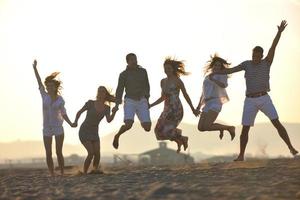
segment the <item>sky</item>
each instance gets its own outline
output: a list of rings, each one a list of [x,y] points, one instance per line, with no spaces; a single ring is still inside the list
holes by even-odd
[[[0,0],[0,66],[1,76],[0,83],[1,100],[0,131],[0,142],[8,142],[18,140],[42,140],[42,103],[32,66],[33,59],[37,59],[39,72],[43,79],[54,71],[62,72],[59,77],[63,82],[62,95],[66,102],[67,113],[73,122],[77,112],[87,100],[95,98],[98,86],[103,85],[115,91],[119,75],[126,67],[125,55],[131,52],[136,54],[140,65],[147,69],[151,88],[150,102],[155,101],[160,95],[160,80],[165,77],[163,70],[164,57],[173,56],[180,60],[185,60],[186,68],[192,74],[181,78],[194,105],[197,106],[202,89],[203,67],[213,53],[217,53],[235,66],[242,62],[251,58],[251,49],[258,44],[267,52],[277,32],[277,27],[284,18],[289,23],[278,44],[270,75],[271,90],[270,94],[282,122],[300,123],[299,89],[300,45],[300,0],[226,0],[222,1],[212,0],[208,1],[196,0],[116,0],[104,1],[54,0],[50,1],[38,0]],[[245,91],[244,72],[231,75],[227,91],[231,100],[224,105],[218,119],[231,125],[240,125]],[[109,125],[104,119],[100,125],[100,136],[117,131],[123,120],[123,108],[121,107],[114,120]],[[72,129],[65,123],[65,143],[78,144],[78,128]],[[197,125],[198,120],[193,115],[182,95],[181,97],[185,112],[183,122]],[[151,117],[154,122],[163,110],[163,104],[151,109]],[[255,122],[269,122],[268,118],[260,113]],[[82,122],[85,117],[84,113],[79,121]]]

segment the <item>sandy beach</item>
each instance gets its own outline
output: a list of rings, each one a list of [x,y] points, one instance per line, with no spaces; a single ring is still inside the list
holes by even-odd
[[[219,163],[205,163],[181,166],[149,166],[145,167],[139,166],[133,166],[103,167],[105,174],[89,175],[78,175],[79,167],[74,167],[66,170],[66,175],[63,177],[59,176],[49,177],[46,169],[4,169],[0,170],[0,199],[132,199],[130,200],[139,199],[245,199],[249,200],[262,199],[300,199],[300,158],[286,159],[257,160],[241,162]]]

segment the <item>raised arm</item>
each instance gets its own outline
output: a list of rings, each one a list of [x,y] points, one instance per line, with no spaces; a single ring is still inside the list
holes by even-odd
[[[38,61],[34,60],[33,65],[34,72],[39,86],[39,88],[44,88],[44,87],[39,74],[37,68],[37,62]]]
[[[193,105],[188,94],[187,94],[184,84],[180,78],[178,78],[178,84],[180,88],[181,92],[182,90],[183,95],[190,107],[193,113],[195,113],[195,110]]]
[[[274,39],[270,49],[269,50],[269,51],[266,57],[266,61],[271,65],[272,64],[275,53],[275,50],[281,36],[282,31],[283,32],[287,25],[287,23],[284,19],[278,27],[277,25],[278,29],[277,33]]]

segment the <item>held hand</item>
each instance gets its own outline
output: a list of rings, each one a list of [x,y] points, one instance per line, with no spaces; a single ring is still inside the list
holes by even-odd
[[[118,110],[118,106],[114,106],[116,107],[113,107],[112,112],[116,113]]]
[[[35,69],[37,65],[37,61],[35,60],[34,60],[33,64],[32,64]]]
[[[76,128],[78,124],[77,123],[77,122],[75,122],[71,124],[71,127],[75,128],[75,126]]]
[[[286,20],[283,20],[279,26],[276,27],[278,27],[278,31],[281,32],[283,32],[285,28],[288,24],[287,24]]]
[[[195,109],[193,112],[193,113],[197,118],[199,116],[201,112],[200,111],[200,110]]]

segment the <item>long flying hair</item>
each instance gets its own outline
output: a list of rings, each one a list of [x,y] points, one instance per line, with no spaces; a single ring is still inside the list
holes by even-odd
[[[62,82],[59,80],[55,79],[60,72],[53,72],[51,75],[47,76],[44,82],[44,83],[46,87],[49,83],[53,83],[55,87],[56,95],[59,95],[60,93],[61,88],[62,90],[62,85],[61,87]]]
[[[97,92],[96,100],[97,98],[97,101],[100,97],[99,92],[100,89],[104,89],[106,94],[105,99],[105,103],[109,104],[109,106],[111,102],[115,102],[116,100],[116,99],[115,95],[113,95],[111,90],[109,88],[109,90],[104,86],[99,86]]]
[[[207,63],[204,68],[203,71],[204,71],[204,75],[208,74],[206,73],[211,73],[213,70],[213,66],[215,63],[216,62],[220,62],[222,65],[221,70],[225,69],[226,68],[230,68],[228,67],[232,64],[230,63],[229,63],[224,59],[220,57],[215,53],[213,56],[210,56],[211,58]]]
[[[184,61],[179,61],[174,58],[168,57],[167,57],[164,62],[164,65],[168,65],[168,64],[172,66],[174,74],[175,75],[178,77],[180,77],[182,75],[187,75],[191,73],[185,71],[185,68]]]

